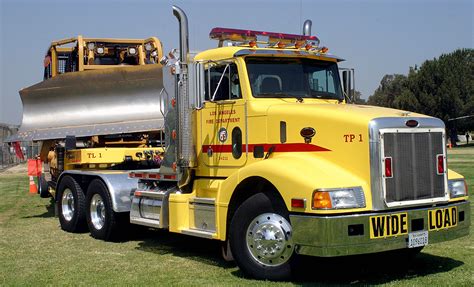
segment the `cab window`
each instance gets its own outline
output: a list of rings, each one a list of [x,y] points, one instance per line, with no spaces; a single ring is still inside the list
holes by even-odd
[[[227,63],[209,67],[205,71],[205,82],[206,80],[205,99],[207,101],[214,101],[229,100],[241,98],[241,93],[240,82],[237,68],[235,63]]]

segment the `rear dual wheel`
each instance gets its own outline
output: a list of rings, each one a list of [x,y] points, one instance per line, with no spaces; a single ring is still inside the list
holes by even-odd
[[[117,234],[118,225],[120,214],[113,211],[112,204],[112,200],[105,184],[99,179],[95,179],[89,185],[87,193],[87,224],[91,234],[95,239],[109,240],[113,240]]]
[[[78,232],[85,231],[86,227],[86,217],[85,212],[86,208],[85,197],[82,189],[73,177],[66,175],[61,181],[58,188],[57,200],[56,204],[57,204],[58,215],[60,223],[62,229],[69,232]]]

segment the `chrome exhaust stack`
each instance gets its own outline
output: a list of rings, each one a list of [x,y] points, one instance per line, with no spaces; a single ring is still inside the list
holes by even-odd
[[[180,53],[179,72],[176,90],[177,92],[177,135],[178,133],[177,142],[177,170],[179,180],[177,185],[181,188],[187,186],[191,179],[190,168],[194,166],[195,162],[195,153],[193,149],[192,126],[192,109],[190,104],[188,64],[189,46],[188,21],[185,12],[180,8],[174,5],[172,6],[174,16],[178,19],[180,30]]]
[[[303,27],[303,35],[307,36],[311,36],[311,33],[312,21],[308,19],[308,20],[305,21]]]
[[[189,52],[189,41],[188,22],[187,17],[184,11],[180,8],[174,5],[172,7],[174,16],[177,18],[180,26],[180,59],[182,63],[187,63],[187,56]]]

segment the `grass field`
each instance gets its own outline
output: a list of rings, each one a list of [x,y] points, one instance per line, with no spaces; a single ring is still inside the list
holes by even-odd
[[[114,243],[95,240],[88,233],[76,234],[65,233],[61,230],[50,200],[28,195],[28,181],[25,174],[0,174],[0,193],[2,197],[0,204],[0,286],[19,285],[227,285],[243,285],[276,286],[299,285],[365,285],[369,284],[407,286],[474,286],[474,239],[473,235],[449,242],[427,246],[420,255],[410,261],[403,262],[391,260],[389,254],[381,254],[331,259],[302,258],[299,270],[293,281],[276,283],[246,279],[234,264],[221,259],[219,246],[217,242],[154,230],[144,229],[128,235],[124,242]],[[474,194],[474,146],[457,148],[450,150],[449,167],[467,177],[470,193]]]

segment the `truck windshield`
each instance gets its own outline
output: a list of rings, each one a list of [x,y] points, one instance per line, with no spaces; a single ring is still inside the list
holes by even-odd
[[[247,69],[253,96],[257,98],[310,98],[343,100],[338,71],[337,64],[332,62],[328,62],[311,59],[293,58],[253,58],[251,57],[246,59]]]

